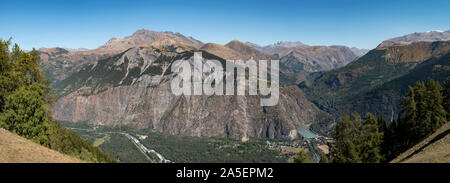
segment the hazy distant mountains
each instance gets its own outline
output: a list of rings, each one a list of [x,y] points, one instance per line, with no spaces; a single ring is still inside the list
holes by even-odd
[[[450,40],[450,30],[445,31],[435,30],[437,31],[418,32],[390,39],[387,40],[382,42],[378,47],[383,47],[396,45],[400,45],[409,44],[415,42],[424,41],[428,42],[439,41],[445,41]]]
[[[353,53],[359,57],[364,55],[371,50],[369,49],[362,49],[355,47],[351,47],[353,48],[349,48],[353,51]]]
[[[306,48],[311,46],[298,41],[294,42],[288,41],[281,41],[276,43],[264,46],[261,46],[257,44],[249,42],[245,43],[255,48],[264,53],[273,55],[274,54],[280,54],[284,53],[285,54],[291,50],[295,48]],[[360,49],[355,47],[351,47],[353,48],[349,48],[354,52],[354,54],[358,56],[362,56],[363,55],[369,51],[369,49]]]
[[[249,42],[247,42],[245,43],[257,49],[258,50],[267,54],[273,55],[278,53],[283,52],[291,48],[299,47],[304,46],[309,46],[300,42],[290,42],[286,41],[288,42],[279,42],[272,44],[264,46],[261,46],[257,44]]]

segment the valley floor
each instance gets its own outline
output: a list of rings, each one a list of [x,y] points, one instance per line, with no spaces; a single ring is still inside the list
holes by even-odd
[[[149,129],[140,130],[124,127],[119,128],[103,127],[96,127],[85,124],[79,124],[67,122],[60,122],[60,123],[76,132],[78,135],[92,143],[121,162],[140,162],[144,163],[161,162],[161,155],[167,161],[181,163],[203,163],[207,162],[224,163],[240,162],[241,163],[260,163],[291,162],[293,157],[296,156],[301,148],[307,148],[311,145],[300,139],[291,141],[287,140],[261,139],[251,139],[247,142],[243,142],[227,138],[215,137],[193,137],[163,134]]]

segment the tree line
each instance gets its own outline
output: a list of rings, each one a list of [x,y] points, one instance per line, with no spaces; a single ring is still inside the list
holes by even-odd
[[[6,41],[0,39],[0,127],[24,137],[42,145],[89,162],[115,162],[114,159],[78,136],[70,130],[63,127],[53,120],[52,120],[49,109],[51,105],[52,98],[48,85],[50,82],[39,68],[38,61],[38,52],[35,50],[28,52],[21,50],[17,44],[11,45],[11,39]]]
[[[407,94],[403,98],[401,104],[402,110],[399,115],[398,119],[388,124],[383,117],[376,117],[369,112],[362,118],[356,113],[342,116],[340,121],[336,126],[332,134],[335,141],[331,147],[330,160],[335,163],[370,163],[389,162],[406,150],[410,148],[435,131],[450,119],[450,77],[447,77],[442,87],[438,81],[430,79],[426,83],[422,81],[416,82],[414,87],[409,86]]]

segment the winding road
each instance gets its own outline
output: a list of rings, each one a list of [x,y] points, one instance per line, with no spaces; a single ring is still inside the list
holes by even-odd
[[[141,143],[138,139],[131,135],[127,133],[123,132],[115,132],[110,131],[104,133],[112,133],[121,134],[125,136],[133,142],[133,143],[138,149],[148,160],[152,161],[148,154],[155,154],[159,159],[159,163],[171,163],[173,162],[167,159],[160,153],[159,153],[152,149],[149,149]],[[75,128],[68,128],[74,130],[94,131],[95,131],[95,129],[91,129]]]

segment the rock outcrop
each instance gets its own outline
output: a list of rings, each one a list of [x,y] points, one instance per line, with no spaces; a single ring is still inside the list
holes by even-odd
[[[255,95],[231,96],[204,95],[194,96],[178,96],[171,94],[170,81],[174,78],[174,74],[170,72],[170,66],[175,60],[182,59],[192,62],[194,51],[200,51],[195,48],[173,39],[162,39],[145,46],[132,48],[122,53],[87,66],[61,82],[57,87],[64,95],[54,104],[53,111],[54,119],[74,122],[87,121],[92,124],[117,126],[122,125],[127,125],[139,128],[151,128],[164,133],[188,135],[193,136],[225,136],[237,139],[246,140],[251,137],[286,138],[290,139],[297,138],[297,127],[311,125],[318,109],[306,99],[302,91],[296,85],[280,88],[280,97],[278,105],[270,107],[262,107],[259,100],[265,96]],[[223,58],[217,56],[201,50],[204,59],[215,59],[225,63]]]

